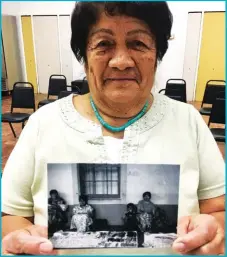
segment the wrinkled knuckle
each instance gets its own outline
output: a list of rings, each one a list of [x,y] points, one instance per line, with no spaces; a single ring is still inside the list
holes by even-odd
[[[200,254],[203,255],[210,255],[211,253],[210,254],[210,249],[208,245],[206,245],[202,247],[200,251]]]
[[[221,245],[219,246],[224,246],[225,249],[225,235],[223,230],[223,233],[218,234],[217,239],[217,244]]]
[[[203,236],[206,242],[208,242],[212,240],[215,236],[216,234],[216,230],[212,229],[207,226],[205,226],[201,228],[201,236]]]
[[[17,241],[16,243],[15,241],[14,247],[15,253],[21,253],[21,243]]]
[[[225,242],[225,237],[224,233],[220,234],[219,235],[219,242],[222,243],[220,242]]]
[[[7,250],[9,242],[9,238],[8,235],[6,236],[2,239],[2,248],[5,250]]]
[[[23,245],[21,237],[22,233],[21,231],[18,231],[18,233],[15,233],[14,236],[14,248],[16,252],[17,253],[21,253],[22,251],[22,247]]]
[[[16,254],[21,253],[22,246],[21,237],[21,231],[19,230],[20,231],[15,231],[10,233],[3,238],[2,243],[3,249]]]
[[[209,227],[205,226],[201,228],[201,235],[202,233],[205,237],[209,237],[210,233],[210,231]]]

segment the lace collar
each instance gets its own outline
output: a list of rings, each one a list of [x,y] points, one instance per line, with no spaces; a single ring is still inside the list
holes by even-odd
[[[57,101],[61,116],[63,120],[67,125],[76,130],[83,133],[101,131],[101,125],[97,124],[93,121],[89,120],[78,113],[73,104],[73,94],[65,97],[58,101]],[[153,104],[150,109],[143,117],[133,124],[127,128],[126,128],[125,132],[130,132],[130,137],[140,134],[150,129],[158,124],[163,118],[166,112],[168,102],[168,98],[166,96],[159,94],[153,94],[154,98]]]

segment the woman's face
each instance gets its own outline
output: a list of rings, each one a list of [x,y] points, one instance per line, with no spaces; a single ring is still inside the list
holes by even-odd
[[[58,195],[55,193],[51,194],[52,201],[53,200],[57,199]]]
[[[133,208],[131,207],[132,206],[128,207],[128,212],[132,213],[133,212]]]
[[[143,198],[144,200],[148,202],[149,200],[150,202],[150,196],[146,194]]]
[[[154,38],[150,32],[148,26],[141,21],[135,18],[124,16],[117,16],[109,17],[104,14],[102,14],[99,20],[91,29],[89,34],[86,55],[87,53],[87,61],[85,68],[90,89],[92,95],[96,100],[108,103],[135,103],[148,98],[153,84],[156,66],[156,51]]]
[[[85,201],[82,199],[81,198],[79,202],[80,206],[85,206],[86,202],[85,204]]]

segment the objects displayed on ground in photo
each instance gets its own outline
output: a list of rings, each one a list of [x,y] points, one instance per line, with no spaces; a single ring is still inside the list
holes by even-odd
[[[176,233],[178,206],[179,176],[180,165],[130,164],[91,164],[77,163],[61,164],[53,163],[48,165],[48,190],[49,194],[48,203],[48,238],[52,242],[55,249],[99,248],[170,248],[177,236]]]

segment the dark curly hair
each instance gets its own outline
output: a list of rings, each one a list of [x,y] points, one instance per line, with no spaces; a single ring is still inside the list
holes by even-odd
[[[151,197],[151,193],[147,191],[148,192],[144,192],[143,194],[143,198],[147,195],[150,199]]]
[[[128,203],[127,205],[127,209],[131,208],[133,211],[134,212],[136,213],[137,211],[137,206],[136,205],[132,203]]]
[[[101,14],[104,12],[109,16],[123,15],[136,18],[144,22],[148,25],[151,32],[155,39],[157,55],[157,60],[161,61],[166,52],[168,48],[168,41],[171,35],[171,31],[173,19],[172,15],[170,11],[166,2],[127,2],[80,2],[76,3],[75,7],[72,14],[71,25],[72,34],[71,39],[71,47],[76,57],[79,62],[86,62],[86,50],[88,38],[89,31],[92,26],[97,22]]]
[[[58,191],[54,189],[50,190],[49,194],[50,193],[51,196],[53,194],[58,195]]]
[[[88,196],[86,195],[80,195],[79,198],[79,203],[82,199],[85,203],[86,205],[88,202]]]

